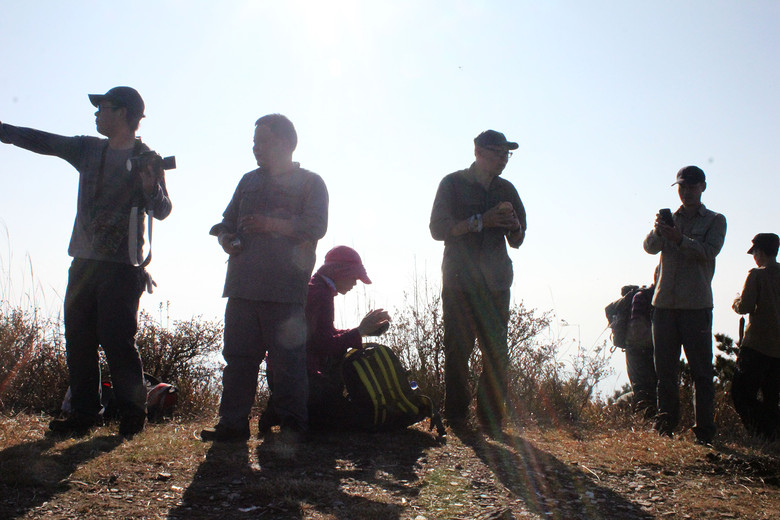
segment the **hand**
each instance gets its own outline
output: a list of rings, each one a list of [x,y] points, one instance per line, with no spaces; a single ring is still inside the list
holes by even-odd
[[[513,231],[520,229],[521,225],[513,207],[510,202],[504,201],[491,208],[482,215],[483,228],[501,228]]]
[[[239,231],[246,234],[259,233],[266,233],[272,231],[271,218],[260,214],[252,214],[243,216],[239,219],[238,226]]]
[[[674,226],[670,226],[661,218],[660,213],[656,215],[656,219],[654,225],[654,229],[657,234],[675,244],[680,244],[682,241],[682,233]]]
[[[243,250],[243,246],[239,239],[236,245],[236,241],[240,237],[235,233],[229,233],[225,232],[220,234],[218,238],[218,242],[222,247],[225,252],[231,255],[239,253]]]
[[[363,319],[358,327],[358,330],[362,336],[370,335],[381,327],[390,322],[390,317],[388,312],[383,309],[377,309],[369,312]]]
[[[146,196],[151,198],[156,194],[160,180],[164,177],[164,170],[160,169],[155,169],[153,165],[149,164],[146,168],[141,170],[140,173],[143,189]]]
[[[521,227],[516,230],[508,232],[509,236],[511,240],[516,241],[516,245],[518,247],[522,245],[524,241],[525,235],[525,230]]]

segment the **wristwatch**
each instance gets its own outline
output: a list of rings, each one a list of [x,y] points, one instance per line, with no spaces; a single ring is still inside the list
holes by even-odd
[[[478,233],[482,231],[483,227],[482,218],[482,214],[478,214],[471,216],[468,220],[468,228],[469,232],[476,232]]]

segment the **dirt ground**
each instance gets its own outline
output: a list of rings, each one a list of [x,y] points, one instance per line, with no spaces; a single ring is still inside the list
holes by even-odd
[[[580,432],[532,427],[508,431],[502,439],[489,439],[477,432],[438,439],[422,425],[395,434],[313,434],[304,445],[290,446],[274,435],[262,441],[252,438],[248,443],[211,445],[200,441],[196,435],[208,422],[172,422],[152,425],[130,441],[115,435],[116,425],[103,426],[84,438],[66,439],[46,436],[47,417],[21,415],[0,418],[0,518],[111,519],[241,519],[245,518],[371,520],[494,519],[652,519],[659,518],[722,519],[780,519],[780,452],[776,444],[716,441],[714,448],[696,446],[688,434],[675,439],[661,438],[645,427]]]

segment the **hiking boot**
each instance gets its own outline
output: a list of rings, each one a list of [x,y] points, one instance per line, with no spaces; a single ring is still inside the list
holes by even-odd
[[[124,437],[130,438],[139,433],[144,429],[145,419],[146,419],[145,415],[134,414],[132,415],[123,416],[120,420],[119,429],[119,434]]]
[[[237,428],[229,427],[219,422],[214,428],[209,428],[201,430],[201,440],[205,442],[211,441],[220,442],[245,442],[250,438],[250,433],[248,424],[243,428]]]
[[[86,414],[74,413],[64,419],[55,419],[49,422],[48,427],[50,431],[57,434],[82,437],[87,434],[98,423],[97,418]]]

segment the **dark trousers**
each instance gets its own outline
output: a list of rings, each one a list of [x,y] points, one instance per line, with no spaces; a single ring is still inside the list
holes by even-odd
[[[223,372],[223,390],[219,412],[221,423],[233,428],[244,428],[247,424],[257,391],[259,367],[267,353],[272,367],[268,372],[274,397],[269,403],[283,424],[302,430],[307,428],[307,402],[308,392],[305,343],[306,329],[303,304],[297,304],[254,301],[237,298],[229,298],[226,306],[223,356],[226,362]]]
[[[141,268],[118,263],[80,259],[76,258],[71,264],[64,305],[64,318],[67,362],[72,396],[72,407],[74,412],[95,417],[101,411],[100,384],[99,346],[103,349],[109,367],[116,403],[121,416],[145,414],[146,391],[143,379],[142,363],[135,343],[139,302],[143,289]]]
[[[778,404],[780,400],[780,358],[774,358],[749,348],[741,348],[737,358],[736,369],[731,389],[731,394],[735,407],[747,430],[753,434],[761,436],[769,440],[775,440],[778,435],[778,427],[780,423],[780,414],[778,410]]]
[[[656,410],[657,391],[656,393],[657,380],[654,363],[654,351],[651,345],[650,347],[628,347],[625,351],[627,372],[634,396],[634,404],[636,409],[645,413],[647,417],[655,416]]]
[[[666,434],[671,434],[678,424],[680,416],[679,389],[680,383],[679,364],[682,347],[691,370],[695,394],[695,415],[696,423],[693,429],[698,439],[710,441],[715,435],[714,414],[714,388],[712,358],[712,309],[681,310],[655,308],[652,325],[655,366],[658,379],[658,414],[656,426],[659,431]]]
[[[481,350],[482,368],[477,387],[477,418],[484,426],[499,427],[504,418],[507,383],[507,369],[509,362],[507,341],[510,295],[509,291],[492,291],[482,290],[466,291],[448,288],[444,286],[442,293],[444,330],[445,370],[445,416],[451,423],[462,423],[467,419],[471,395],[468,363],[477,339]]]

